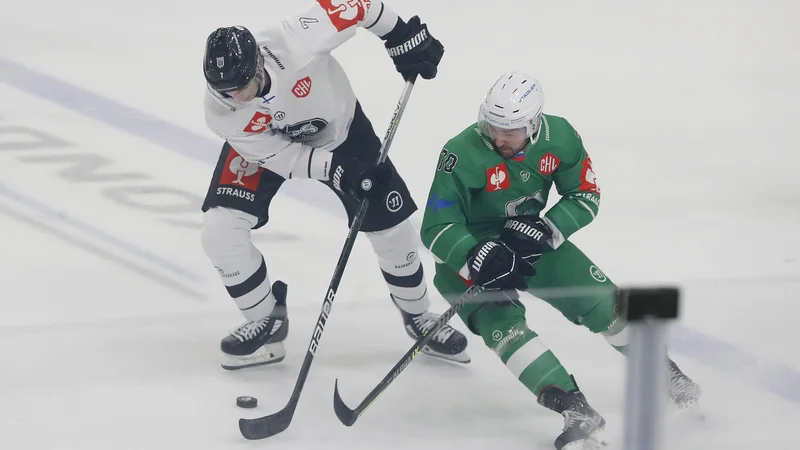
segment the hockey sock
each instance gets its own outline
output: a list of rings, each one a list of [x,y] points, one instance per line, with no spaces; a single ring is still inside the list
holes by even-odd
[[[419,314],[428,310],[430,303],[427,293],[427,285],[418,252],[418,243],[415,230],[408,220],[387,230],[366,233],[378,258],[378,262],[387,285],[399,308],[410,314]]]
[[[268,316],[274,307],[276,300],[271,291],[271,285],[264,257],[250,240],[250,228],[255,218],[239,211],[218,207],[209,209],[204,215],[204,228],[202,234],[203,247],[211,262],[217,270],[220,278],[229,294],[248,321],[257,320]]]
[[[621,320],[615,320],[607,330],[601,333],[609,344],[620,353],[625,354],[626,347],[628,342],[628,330],[626,326],[626,322]]]
[[[569,391],[577,389],[571,377],[558,359],[537,334],[528,328],[524,322],[517,322],[508,327],[504,327],[493,329],[489,328],[481,333],[486,345],[495,352],[513,375],[534,394],[538,396],[539,392],[546,386],[551,385]]]

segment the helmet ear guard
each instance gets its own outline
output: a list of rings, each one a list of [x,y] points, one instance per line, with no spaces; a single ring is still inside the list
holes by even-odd
[[[507,72],[500,77],[487,92],[479,109],[478,126],[482,133],[489,135],[489,126],[508,130],[525,127],[527,136],[533,144],[538,141],[544,102],[543,93],[541,86],[537,79],[517,72]]]

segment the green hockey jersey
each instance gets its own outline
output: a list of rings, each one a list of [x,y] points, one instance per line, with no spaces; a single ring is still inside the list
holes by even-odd
[[[479,131],[477,124],[473,124],[445,144],[440,154],[433,182],[431,186],[421,228],[421,240],[437,259],[468,280],[466,261],[468,253],[479,241],[499,232],[508,217],[520,215],[539,215],[547,203],[550,190],[554,183],[561,198],[543,217],[553,230],[552,246],[556,248],[571,235],[592,221],[598,212],[600,201],[600,193],[590,159],[579,135],[565,118],[543,114],[539,140],[534,144],[530,144],[512,159],[505,160],[494,149],[492,142]]]

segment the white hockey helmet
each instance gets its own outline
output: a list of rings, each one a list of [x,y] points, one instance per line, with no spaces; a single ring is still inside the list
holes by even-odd
[[[498,79],[486,94],[479,110],[478,126],[482,133],[489,136],[489,126],[508,130],[525,127],[531,143],[536,143],[538,140],[544,101],[542,88],[537,79],[517,72],[512,71],[504,74]]]

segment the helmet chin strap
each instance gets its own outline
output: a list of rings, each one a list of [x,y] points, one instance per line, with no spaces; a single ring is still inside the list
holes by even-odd
[[[263,61],[262,56],[259,55],[258,60],[258,66],[262,69],[256,74],[256,78],[259,84],[259,91],[257,97],[262,97],[269,93],[271,86],[271,79],[269,75],[263,65]]]
[[[538,141],[540,136],[540,130],[537,130],[537,132],[531,135],[529,139],[531,145],[535,145]]]
[[[530,138],[529,138],[531,145],[535,145],[538,141],[541,133],[542,127],[542,119],[540,116],[539,121],[539,125],[535,133],[531,134]]]

